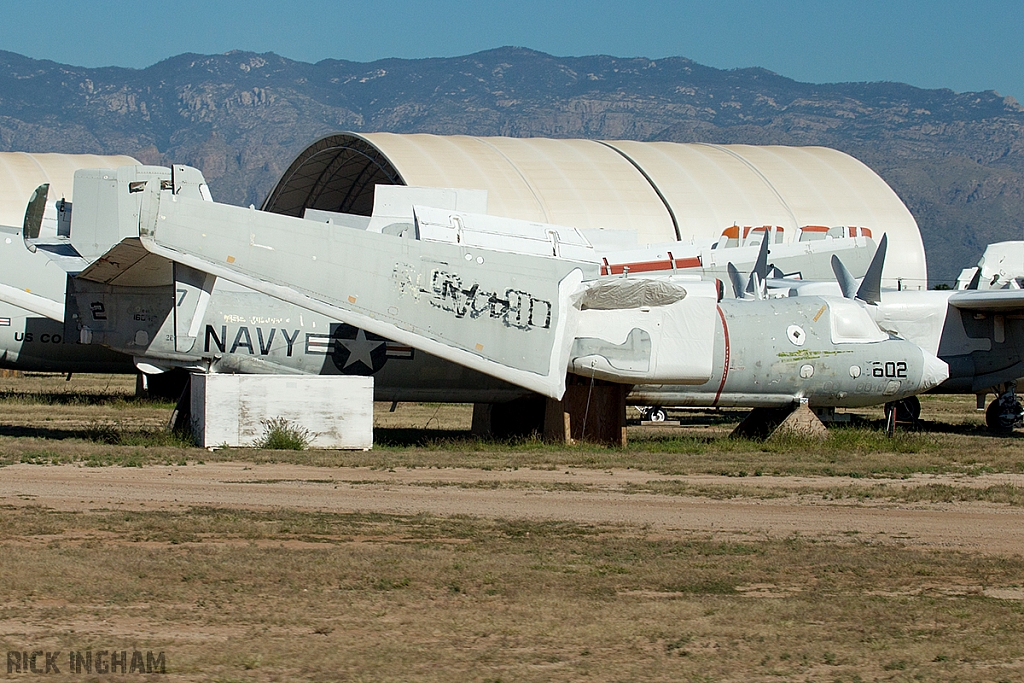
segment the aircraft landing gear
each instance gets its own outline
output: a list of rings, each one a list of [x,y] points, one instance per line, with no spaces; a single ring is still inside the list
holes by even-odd
[[[656,406],[652,406],[645,409],[643,413],[644,420],[652,422],[664,422],[667,417],[666,411],[662,407]]]
[[[1016,427],[1024,426],[1024,408],[1015,393],[1015,381],[1006,385],[1004,391],[994,400],[990,404],[986,410],[986,423],[990,431],[1000,433],[1010,433]]]
[[[904,422],[916,424],[919,419],[921,411],[921,405],[919,400],[916,396],[912,396],[900,401],[885,403],[884,408],[887,424],[890,420],[891,415],[895,410],[895,422]]]

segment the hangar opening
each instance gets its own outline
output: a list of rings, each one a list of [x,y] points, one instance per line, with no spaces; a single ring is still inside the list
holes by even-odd
[[[264,203],[263,210],[301,218],[306,208],[369,216],[373,207],[374,189],[376,185],[406,185],[398,171],[382,152],[366,140],[354,135],[339,134],[322,138],[306,149],[295,159]]]

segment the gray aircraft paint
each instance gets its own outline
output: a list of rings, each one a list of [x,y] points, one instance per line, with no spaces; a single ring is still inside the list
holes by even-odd
[[[65,336],[63,323],[40,317],[10,306],[0,306],[0,368],[39,372],[120,373],[133,372],[134,368],[130,358],[105,347],[77,344],[77,336],[69,341]]]
[[[170,265],[145,260],[137,239],[120,242],[118,259],[105,258],[89,266],[73,286],[77,319],[70,317],[98,341],[142,359],[216,372],[254,372],[377,373],[377,399],[498,401],[522,396],[525,390],[357,328],[253,292],[213,292],[200,317],[191,299],[201,295],[202,283],[181,287],[185,279],[159,273]],[[685,390],[694,405],[775,405],[808,396],[814,404],[859,405],[874,391],[874,402],[911,394],[920,385],[924,364],[920,351],[886,341],[880,344],[853,344],[839,354],[837,348],[805,349],[793,357],[777,349],[778,359],[761,358],[763,376],[742,366],[713,393],[701,385]],[[488,293],[488,307],[475,305],[475,297],[484,292],[451,277],[460,273],[435,268],[431,272],[431,288],[418,286],[419,295],[434,295],[433,307],[457,319],[490,316],[495,292]],[[864,369],[871,364],[908,363],[897,389],[885,395],[891,384],[847,382],[829,359],[842,353],[855,358]],[[722,320],[735,316],[733,338],[741,347],[764,348],[764,324],[746,321],[744,309],[734,314],[726,303]],[[154,274],[171,282],[161,287],[129,288],[112,286],[104,282],[131,282],[139,276],[115,265],[132,261],[148,282]],[[725,353],[723,329],[716,332],[716,353]],[[534,311],[518,320],[529,333]],[[631,401],[641,400],[648,389],[638,387]],[[104,319],[89,318],[98,302]],[[249,247],[264,248],[256,240],[250,230]],[[130,225],[116,236],[131,235]],[[812,369],[807,377],[799,376],[804,367]],[[680,387],[662,387],[663,391],[678,392]],[[631,361],[619,353],[614,362]],[[301,320],[298,329],[291,322],[296,316]],[[785,387],[776,374],[787,375]],[[794,359],[810,360],[793,367]],[[549,325],[546,311],[542,329]]]
[[[937,374],[944,371],[932,356],[910,342],[891,339],[876,342],[836,343],[831,338],[833,309],[851,303],[823,296],[759,301],[724,300],[719,304],[720,322],[715,331],[714,376],[702,386],[637,385],[630,396],[631,402],[642,405],[771,407],[785,405],[805,397],[811,406],[855,407],[902,399],[919,392],[921,386],[937,384]]]
[[[134,372],[131,359],[105,348],[77,344],[77,329],[70,338],[65,333],[63,323],[30,310],[6,303],[0,303],[0,367],[28,371],[51,372]],[[25,249],[20,228],[0,226],[0,260],[3,281],[0,285],[0,301],[12,298],[42,308],[51,316],[62,309],[66,278],[64,271],[44,256],[31,254]]]
[[[943,393],[980,393],[1024,376],[1024,291],[1007,289],[995,290],[927,291],[879,290],[876,304],[862,304],[882,329],[916,344],[940,358],[949,365],[949,378],[933,391]],[[840,295],[841,285],[834,281],[795,283],[781,289],[793,297],[802,296],[806,290],[817,293],[829,289]],[[845,288],[854,292],[848,282]]]
[[[477,258],[502,264],[499,273],[511,272],[513,262],[527,257],[449,245],[417,245],[416,240],[351,231],[328,234],[300,219],[259,216],[230,207],[209,207],[184,199],[179,202],[154,188],[145,195],[139,236],[147,250],[283,298],[305,301],[362,327],[362,318],[375,322],[384,317],[397,329],[428,330],[441,317],[431,313],[412,326],[402,320],[397,309],[410,278],[389,263],[430,259],[432,264],[470,263]],[[786,403],[805,396],[818,405],[855,406],[902,398],[930,387],[945,378],[945,366],[909,342],[887,339],[865,343],[836,343],[818,330],[832,321],[827,301],[796,301],[745,302],[722,320],[732,316],[737,340],[741,345],[731,387],[726,371],[720,380],[742,406]],[[531,266],[530,287],[565,281],[567,267],[575,267],[593,281],[598,275],[577,264],[568,264],[561,270],[524,260],[524,267]],[[363,308],[356,305],[363,292],[343,275],[351,267],[362,277],[372,275],[381,288]],[[801,348],[786,350],[776,325],[785,322],[788,327],[804,325],[811,330]],[[318,244],[321,263],[306,269],[313,257],[308,250],[287,243],[289,234],[304,244]],[[554,378],[559,343],[568,349],[570,337],[551,340],[549,380]],[[464,359],[471,346],[450,332],[444,341],[462,345],[453,356]],[[557,319],[569,317],[563,296],[550,314]],[[732,368],[723,331],[722,368]],[[695,399],[706,404],[721,403],[721,391],[712,396]],[[522,338],[511,332],[499,332],[491,341],[500,341],[502,334],[521,343]],[[413,347],[424,343],[414,333],[405,337]],[[377,262],[367,271],[362,255]],[[883,368],[881,379],[870,374],[875,367]],[[331,281],[324,272],[342,272]],[[236,238],[248,233],[248,245]],[[272,260],[262,250],[277,252]],[[540,384],[522,384],[536,391]],[[434,329],[430,340],[442,338]],[[513,354],[496,359],[506,363]],[[413,268],[419,280],[422,270]],[[380,276],[391,269],[392,277]]]
[[[161,256],[237,282],[365,330],[423,350],[539,393],[559,397],[564,389],[566,359],[575,325],[569,298],[585,277],[598,277],[597,264],[454,246],[356,230],[339,230],[320,223],[162,194],[158,186],[151,184],[144,193],[139,235],[147,249]],[[160,246],[151,238],[159,225],[168,239]],[[296,285],[276,275],[284,273],[299,273]],[[234,235],[247,235],[245,243],[236,243]],[[344,308],[335,307],[339,297],[345,301]]]
[[[977,393],[1024,376],[1024,290],[993,290],[981,292],[959,291],[899,292],[883,291],[878,306],[871,310],[880,326],[931,350],[950,365],[950,378],[936,389],[945,393]]]

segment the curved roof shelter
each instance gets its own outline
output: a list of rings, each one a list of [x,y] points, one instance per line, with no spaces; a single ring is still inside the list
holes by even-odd
[[[50,183],[49,197],[56,199],[63,197],[72,200],[74,171],[86,168],[113,168],[129,165],[138,165],[140,161],[128,156],[81,155],[48,153],[0,152],[0,225],[22,228],[27,204],[34,190],[43,183]]]
[[[601,228],[636,231],[640,243],[658,243],[679,240],[707,244],[716,241],[727,226],[783,226],[786,241],[795,239],[798,228],[809,225],[869,227],[876,238],[887,232],[890,244],[884,274],[889,287],[901,278],[905,287],[926,288],[927,276],[924,248],[916,221],[892,189],[867,166],[847,154],[827,148],[528,138],[339,133],[317,140],[297,157],[267,197],[262,209],[300,217],[306,208],[367,215],[372,211],[374,186],[381,184],[482,189],[488,192],[488,214],[583,228]]]

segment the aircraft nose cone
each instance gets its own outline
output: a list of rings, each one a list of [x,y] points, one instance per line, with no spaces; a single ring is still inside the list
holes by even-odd
[[[949,378],[949,369],[948,364],[937,357],[928,352],[924,351],[922,353],[924,361],[921,383],[921,391],[926,391],[937,386]]]

